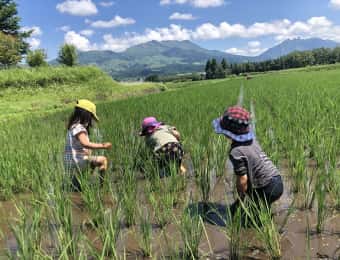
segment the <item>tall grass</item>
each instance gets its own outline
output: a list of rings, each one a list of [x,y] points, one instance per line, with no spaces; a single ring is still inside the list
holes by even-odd
[[[107,77],[102,71],[95,67],[85,66],[71,67],[67,67],[60,66],[56,67],[50,67],[28,68],[21,68],[5,70],[0,70],[0,88],[9,87],[25,88],[26,87],[46,87],[52,85],[56,86],[62,84],[77,83],[86,82],[94,78],[98,78]]]

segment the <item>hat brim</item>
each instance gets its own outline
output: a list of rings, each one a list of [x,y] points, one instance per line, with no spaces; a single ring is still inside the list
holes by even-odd
[[[98,122],[99,120],[98,116],[87,108],[82,106],[78,104],[74,107],[77,107],[85,110],[89,112],[90,112],[94,119]]]
[[[143,128],[142,129],[139,133],[140,136],[144,136],[148,134],[150,134],[157,128],[162,125],[164,124],[161,122],[157,122],[152,124],[151,124]],[[149,131],[148,133],[147,128],[150,128],[148,127],[153,127],[152,130],[153,131]]]
[[[250,128],[250,131],[246,134],[238,135],[231,132],[222,128],[220,124],[220,118],[216,118],[218,119],[213,120],[212,125],[216,134],[221,134],[226,136],[238,142],[246,142],[255,139],[255,135],[253,131]]]
[[[92,114],[94,118],[98,123],[99,121],[99,119],[97,115],[96,114]]]

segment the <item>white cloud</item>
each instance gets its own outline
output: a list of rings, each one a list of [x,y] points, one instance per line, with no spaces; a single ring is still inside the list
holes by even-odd
[[[73,31],[70,31],[65,34],[64,39],[65,43],[75,45],[78,50],[83,51],[88,51],[97,49],[97,47],[95,44],[91,44],[91,43],[88,38],[85,37]]]
[[[313,37],[318,37],[324,39],[328,39],[336,41],[340,41],[340,25],[334,25],[330,20],[323,16],[319,17],[312,17],[306,21],[301,21],[291,22],[290,20],[286,19],[269,22],[256,23],[252,24],[248,27],[242,24],[230,24],[227,22],[223,22],[218,25],[215,25],[210,23],[206,23],[199,26],[193,31],[192,36],[193,39],[205,40],[216,39],[223,39],[232,37],[249,38],[255,38],[265,36],[274,36],[276,40],[280,40],[281,41],[285,39],[300,37],[304,38]]]
[[[104,43],[101,47],[101,49],[110,50],[114,51],[119,52],[123,51],[132,46],[143,43],[153,40],[159,41],[174,40],[190,40],[190,31],[181,27],[182,26],[172,24],[170,27],[151,29],[146,29],[144,34],[128,33],[123,37],[116,38],[109,34],[104,35],[103,40],[104,38]]]
[[[92,27],[101,28],[109,28],[121,26],[126,25],[130,25],[135,23],[136,22],[134,19],[130,18],[124,18],[119,16],[115,16],[112,20],[106,21],[100,20],[92,22],[90,22],[90,23]]]
[[[89,29],[86,29],[81,31],[78,33],[84,36],[89,37],[93,35],[94,33],[94,31]]]
[[[67,0],[63,2],[58,4],[57,4],[56,8],[59,12],[64,13],[65,13],[76,16],[83,16],[94,15],[98,13],[98,11],[96,5],[91,1],[93,0]]]
[[[171,20],[194,20],[197,18],[195,17],[191,14],[187,13],[180,13],[176,12],[172,14],[169,18]]]
[[[114,36],[110,34],[104,35],[103,42],[96,45],[91,45],[86,37],[85,38],[88,42],[84,44],[85,48],[95,48],[116,51],[123,51],[132,46],[154,40],[158,41],[171,40],[209,40],[213,39],[242,38],[249,39],[248,43],[244,46],[239,46],[225,50],[231,53],[235,53],[245,55],[257,55],[265,50],[257,39],[260,37],[272,37],[278,41],[282,41],[286,39],[299,37],[304,38],[319,37],[317,38],[328,39],[340,42],[340,26],[333,23],[322,15],[321,17],[312,17],[304,21],[291,21],[287,19],[265,22],[257,22],[250,25],[238,24],[231,24],[225,21],[219,24],[205,23],[193,29],[188,29],[176,24],[172,24],[168,27],[156,28],[149,28],[141,33],[126,33],[122,36]],[[108,24],[111,26],[116,24],[115,19]],[[92,26],[94,22],[87,20]],[[107,21],[104,25],[108,26]],[[79,33],[78,36],[83,37]]]
[[[160,3],[160,5],[179,4],[190,4],[195,7],[201,8],[216,7],[226,4],[224,0],[161,0]]]
[[[248,47],[253,48],[257,48],[261,46],[261,43],[258,41],[252,41],[248,42]]]
[[[235,47],[225,50],[225,52],[236,55],[249,56],[255,56],[259,55],[268,49],[264,48],[261,48],[261,43],[257,41],[251,41],[253,42],[248,42],[248,43],[247,47],[240,49],[242,48],[237,48]]]
[[[235,47],[227,49],[226,48],[225,52],[228,53],[236,55],[241,55],[245,56],[246,55],[246,51],[242,49],[239,49]]]
[[[43,34],[43,33],[40,27],[39,26],[35,26],[27,27],[29,26],[25,26],[21,28],[20,31],[25,32],[32,31],[31,35],[30,36],[26,41],[29,45],[32,50],[39,48],[39,47],[41,44],[41,39],[38,38]]]
[[[340,9],[340,0],[330,0],[330,6],[336,9]]]
[[[110,7],[114,5],[115,3],[112,1],[106,2],[102,1],[104,2],[99,2],[99,5],[103,7]]]
[[[65,32],[67,32],[71,30],[71,27],[67,25],[59,27],[58,26],[57,30]]]
[[[39,26],[35,26],[29,27],[25,26],[21,28],[21,31],[26,32],[33,30],[31,31],[33,31],[31,35],[31,37],[41,36],[42,35],[42,31],[40,27]]]
[[[29,38],[27,41],[27,42],[32,50],[36,49],[40,46],[41,42],[41,40],[37,38],[32,37],[34,38]]]

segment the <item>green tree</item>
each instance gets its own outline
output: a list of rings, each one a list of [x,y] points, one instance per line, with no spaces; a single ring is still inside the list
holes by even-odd
[[[222,65],[218,65],[216,73],[215,78],[225,78],[226,76],[226,72],[223,68]]]
[[[31,67],[33,67],[46,66],[47,64],[45,60],[47,57],[45,50],[41,49],[40,49],[33,51],[29,51],[27,56],[26,59],[27,64]]]
[[[2,67],[6,67],[17,64],[21,59],[21,54],[20,50],[21,44],[16,37],[9,35],[0,32],[0,64]]]
[[[77,59],[78,59],[77,55],[77,51],[75,46],[70,44],[65,44],[60,48],[58,56],[58,62],[67,66],[75,66],[77,63]]]
[[[206,79],[212,79],[212,75],[211,64],[210,58],[207,62],[205,67]]]
[[[12,36],[16,38],[19,44],[19,50],[21,54],[26,54],[29,48],[29,44],[23,40],[31,36],[32,31],[26,32],[24,32],[20,31],[20,27],[19,23],[20,21],[20,17],[18,16],[17,5],[14,0],[0,0],[0,31],[5,34],[8,35]]]
[[[227,70],[228,66],[226,61],[224,57],[221,62],[221,67],[222,65],[223,70]]]
[[[218,67],[217,61],[214,57],[211,61],[211,69],[212,77],[210,78],[215,79],[217,75],[217,71]]]
[[[160,80],[159,76],[157,74],[153,74],[148,76],[145,78],[145,81],[150,82],[159,82]]]

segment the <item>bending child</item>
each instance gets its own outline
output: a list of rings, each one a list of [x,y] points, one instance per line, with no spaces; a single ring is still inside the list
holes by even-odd
[[[183,172],[185,171],[181,164],[184,153],[182,146],[180,142],[180,134],[174,126],[169,126],[157,121],[156,117],[148,117],[143,119],[142,125],[142,129],[139,135],[145,137],[145,141],[148,148],[152,150],[154,157],[157,162],[160,172],[160,177],[164,177],[170,175],[170,167],[173,162],[176,166],[178,170],[179,169]]]
[[[247,195],[254,201],[256,206],[259,207],[261,201],[266,203],[269,207],[272,203],[280,198],[283,192],[283,185],[280,174],[277,168],[262,150],[259,144],[255,139],[254,133],[250,127],[250,115],[248,111],[241,107],[235,106],[227,109],[221,118],[215,119],[213,122],[213,126],[216,133],[225,135],[231,142],[231,147],[229,153],[229,157],[234,169],[234,173],[236,174],[236,186],[239,196],[239,197],[231,206],[231,213],[233,216],[240,205],[239,199],[243,200]]]
[[[106,156],[95,156],[91,154],[91,149],[110,149],[112,145],[108,142],[104,143],[94,143],[89,140],[90,130],[93,124],[93,120],[97,121],[99,120],[96,114],[96,106],[91,101],[83,99],[77,101],[74,111],[70,117],[68,122],[64,158],[65,172],[72,174],[72,180],[73,188],[80,191],[81,189],[76,175],[90,167],[94,169],[98,166],[100,175],[100,183],[103,184],[105,173],[108,167],[108,162]]]

